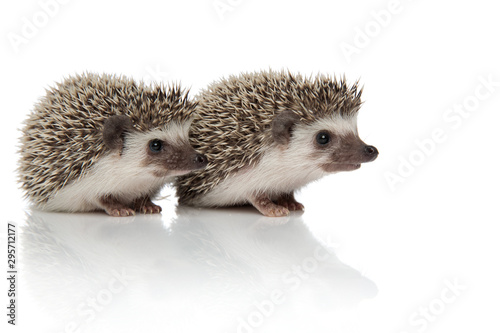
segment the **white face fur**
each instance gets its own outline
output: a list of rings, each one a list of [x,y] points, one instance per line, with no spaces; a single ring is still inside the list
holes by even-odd
[[[302,159],[307,159],[309,163],[319,165],[319,163],[328,163],[331,158],[326,152],[327,151],[319,148],[316,142],[318,133],[326,132],[330,134],[330,141],[333,140],[333,136],[342,137],[347,137],[349,136],[358,137],[357,122],[357,118],[355,114],[354,116],[347,118],[337,116],[321,119],[309,125],[305,125],[299,124],[294,127],[289,148],[293,150],[293,148],[302,150],[300,155]],[[314,152],[318,152],[315,156],[316,158],[320,157],[320,160],[313,160],[307,157]]]
[[[188,134],[190,123],[188,122],[182,124],[176,123],[169,124],[169,126],[162,129],[158,129],[144,133],[134,132],[127,134],[125,138],[125,143],[122,155],[125,159],[136,161],[142,161],[141,166],[133,166],[138,168],[136,173],[145,172],[154,176],[171,177],[186,174],[194,169],[186,164],[184,167],[182,161],[175,163],[174,158],[178,158],[182,159],[185,156],[178,156],[194,154],[194,150],[190,147]],[[159,141],[161,144],[161,150],[157,152],[153,151],[150,146],[153,141]]]

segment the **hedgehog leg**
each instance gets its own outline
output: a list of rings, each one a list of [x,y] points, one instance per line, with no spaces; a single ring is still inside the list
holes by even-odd
[[[100,197],[99,201],[106,213],[111,216],[117,217],[121,217],[135,215],[135,210],[122,203],[116,198],[110,195]]]
[[[136,210],[144,214],[151,214],[160,213],[162,210],[162,208],[152,202],[149,196],[145,196],[135,200],[133,205]]]
[[[292,211],[303,211],[304,209],[304,205],[300,203],[295,200],[293,190],[292,192],[283,194],[281,196],[280,195],[276,201],[278,205],[285,207],[289,210]]]
[[[264,215],[270,217],[281,217],[289,215],[289,210],[285,207],[278,205],[271,201],[271,200],[267,194],[258,194],[252,196],[249,200],[252,205]]]

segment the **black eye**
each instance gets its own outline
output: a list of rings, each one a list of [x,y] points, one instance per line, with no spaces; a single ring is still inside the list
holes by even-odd
[[[152,152],[159,152],[162,148],[163,145],[161,140],[156,139],[151,141],[150,140],[149,147]]]
[[[330,140],[330,135],[326,132],[319,132],[316,137],[316,140],[319,145],[326,145]]]

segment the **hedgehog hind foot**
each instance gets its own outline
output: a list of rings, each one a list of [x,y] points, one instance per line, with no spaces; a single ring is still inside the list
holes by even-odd
[[[137,199],[134,202],[134,206],[135,210],[140,212],[144,214],[157,214],[161,212],[162,208],[158,205],[154,204],[151,200],[150,197],[145,197]]]
[[[290,212],[288,208],[275,203],[265,194],[259,194],[251,197],[249,201],[256,209],[264,215],[270,217],[281,217],[288,216]]]
[[[293,192],[292,192],[281,195],[276,201],[277,204],[286,208],[290,211],[304,211],[304,205],[300,203],[295,200]]]
[[[99,201],[103,210],[109,215],[115,217],[123,217],[135,215],[135,211],[133,208],[129,207],[121,202],[115,198],[111,196],[103,196]]]

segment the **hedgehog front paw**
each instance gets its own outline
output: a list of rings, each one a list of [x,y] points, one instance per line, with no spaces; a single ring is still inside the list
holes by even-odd
[[[304,205],[296,201],[292,192],[287,194],[283,195],[277,199],[277,204],[281,206],[285,207],[290,211],[303,211],[304,209]]]
[[[119,199],[111,195],[106,195],[99,199],[102,209],[104,209],[107,214],[114,217],[123,217],[135,215],[135,210],[122,203]]]
[[[133,209],[124,207],[125,208],[117,208],[105,209],[106,213],[111,216],[116,217],[122,217],[131,216],[135,215],[135,211]]]
[[[304,205],[300,203],[295,201],[296,200],[290,201],[285,201],[279,200],[277,201],[278,205],[282,206],[286,208],[290,211],[303,211],[304,209]]]
[[[140,212],[144,214],[156,214],[161,212],[162,210],[162,208],[158,205],[155,204],[151,202],[147,203],[149,204],[142,205],[139,209]]]
[[[262,194],[253,197],[250,201],[255,208],[259,210],[263,215],[270,217],[281,217],[288,216],[290,212],[288,208],[284,207],[285,206],[278,205],[271,201],[268,196]]]
[[[274,204],[274,207],[269,208],[266,212],[260,211],[265,215],[271,217],[281,217],[288,216],[290,212],[291,211],[287,208],[279,205]]]
[[[162,208],[159,206],[153,203],[149,197],[144,197],[135,200],[133,205],[136,210],[144,214],[156,214],[161,212]]]

